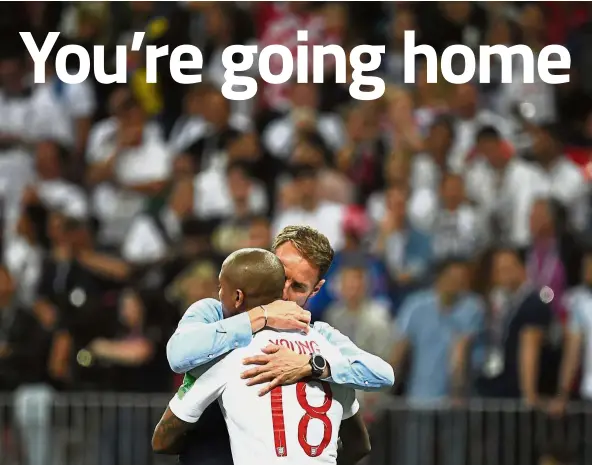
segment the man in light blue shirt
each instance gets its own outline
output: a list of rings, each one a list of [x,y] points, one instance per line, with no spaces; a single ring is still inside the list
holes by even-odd
[[[466,293],[469,278],[467,264],[462,261],[451,259],[441,264],[435,285],[432,289],[411,295],[404,303],[397,320],[395,330],[397,340],[393,356],[393,366],[400,366],[407,354],[411,351],[411,361],[406,394],[411,404],[420,409],[406,417],[406,434],[401,436],[401,449],[407,463],[420,463],[430,460],[430,448],[416,447],[431,441],[435,417],[427,414],[420,408],[452,398],[458,399],[468,393],[467,367],[469,363],[472,343],[483,330],[484,318],[484,304],[477,296]],[[439,452],[443,463],[447,465],[462,462],[464,424],[458,428],[446,429],[438,433],[444,446]]]
[[[324,283],[323,277],[331,264],[333,251],[326,237],[310,227],[304,226],[288,226],[277,235],[272,248],[284,265],[286,276],[283,301],[277,301],[264,307],[257,307],[239,315],[225,318],[220,302],[213,299],[203,299],[189,307],[167,345],[167,356],[172,369],[178,373],[185,373],[236,348],[247,346],[255,333],[266,327],[282,330],[298,329],[309,330],[310,313],[302,309],[310,297],[316,294]],[[339,353],[326,360],[326,366],[322,378],[330,382],[368,391],[389,388],[394,384],[394,375],[392,367],[380,358],[361,350],[345,336],[326,323],[316,322],[313,327],[339,349]],[[249,384],[266,384],[260,392],[262,396],[276,386],[292,383],[312,375],[313,368],[310,355],[296,353],[284,347],[267,346],[262,354],[245,360],[245,365],[255,364],[259,365],[242,374]],[[215,454],[210,441],[205,451],[212,459]],[[197,450],[196,441],[200,440],[197,435],[190,440],[191,447]],[[186,463],[191,460],[181,456],[181,461]],[[190,453],[197,459],[199,454]],[[206,463],[201,456],[201,463]]]
[[[484,319],[483,302],[475,296],[463,292],[468,280],[467,265],[461,261],[452,259],[442,263],[434,289],[419,292],[407,298],[403,305],[395,324],[396,344],[393,365],[399,366],[409,351],[413,354],[407,386],[407,397],[414,401],[426,401],[442,399],[451,396],[457,397],[466,394],[467,385],[464,376],[469,359],[471,342],[483,331]]]

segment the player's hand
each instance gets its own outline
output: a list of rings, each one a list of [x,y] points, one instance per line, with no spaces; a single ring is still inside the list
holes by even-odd
[[[308,334],[309,326],[311,319],[311,315],[309,311],[304,310],[294,302],[281,300],[277,300],[272,303],[265,306],[267,313],[267,326],[277,330],[300,330]],[[252,328],[255,330],[262,328]],[[259,311],[263,312],[260,308]]]
[[[258,355],[247,358],[243,360],[243,365],[259,365],[242,373],[240,378],[247,379],[247,386],[265,383],[269,383],[259,391],[259,395],[262,396],[269,392],[277,386],[291,384],[295,383],[306,377],[311,375],[310,355],[303,354],[299,354],[287,348],[271,344],[262,349],[265,355]]]

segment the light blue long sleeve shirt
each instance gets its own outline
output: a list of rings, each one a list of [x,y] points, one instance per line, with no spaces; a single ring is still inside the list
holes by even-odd
[[[167,357],[172,370],[177,373],[185,373],[218,357],[236,348],[247,346],[253,338],[249,314],[243,313],[224,319],[221,303],[214,299],[202,299],[189,307],[179,323],[176,331],[167,342]],[[378,357],[361,350],[347,337],[326,323],[316,322],[313,327],[331,343],[339,349],[339,356],[334,355],[326,358],[331,370],[331,377],[327,381],[365,391],[373,391],[391,387],[394,383],[394,373],[391,365]]]

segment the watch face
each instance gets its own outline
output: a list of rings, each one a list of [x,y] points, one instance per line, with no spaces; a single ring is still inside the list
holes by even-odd
[[[324,370],[326,366],[326,361],[323,356],[319,355],[315,355],[313,358],[313,363],[315,367],[316,368],[320,371]]]

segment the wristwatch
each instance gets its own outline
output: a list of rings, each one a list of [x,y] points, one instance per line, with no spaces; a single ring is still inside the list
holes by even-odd
[[[320,378],[324,372],[327,366],[326,359],[322,355],[318,354],[312,354],[309,362],[312,369],[312,378]]]

